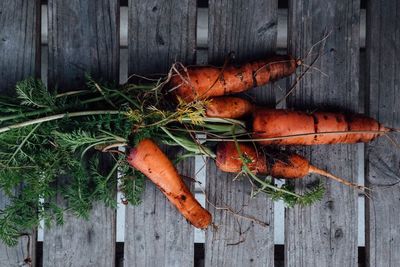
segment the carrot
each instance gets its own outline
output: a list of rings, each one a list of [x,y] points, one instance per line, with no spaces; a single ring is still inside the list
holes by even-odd
[[[267,154],[260,150],[257,151],[255,146],[242,143],[238,144],[243,157],[247,160],[246,164],[250,171],[256,174],[270,175],[276,178],[289,179],[297,179],[302,178],[312,173],[321,175],[337,181],[346,185],[360,189],[366,189],[362,185],[355,184],[329,173],[310,164],[307,159],[295,153],[280,153],[274,156]],[[237,173],[241,171],[243,167],[243,163],[236,145],[234,142],[222,142],[217,145],[216,162],[217,167],[224,172]]]
[[[239,97],[221,96],[222,97],[217,97],[210,99],[210,101],[206,107],[206,114],[208,117],[229,118],[234,119],[243,117],[248,115],[252,113],[253,109],[253,104],[248,101]]]
[[[220,68],[209,66],[200,66],[188,67],[182,72],[172,75],[169,85],[175,96],[187,102],[195,100],[200,100],[215,96],[228,95],[245,91],[254,87],[264,85],[270,82],[290,75],[294,73],[296,69],[302,62],[290,56],[276,56],[267,59],[250,62],[240,66],[230,65]]]
[[[252,124],[253,130],[253,137],[257,139],[283,137],[282,139],[274,140],[260,140],[259,142],[264,145],[307,145],[328,144],[347,143],[368,142],[381,135],[385,132],[391,131],[391,129],[385,127],[373,119],[359,114],[346,115],[341,113],[321,112],[308,113],[300,111],[293,111],[262,108],[258,108],[254,115]],[[286,136],[293,136],[288,138]]]
[[[161,190],[168,199],[192,225],[198,228],[206,228],[211,222],[211,214],[199,204],[181,178],[176,169],[168,158],[152,140],[148,139],[144,139],[133,148],[130,149],[127,159],[130,165],[144,174]]]

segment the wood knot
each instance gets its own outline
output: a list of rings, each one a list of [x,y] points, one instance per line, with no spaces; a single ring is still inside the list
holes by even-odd
[[[336,239],[341,239],[343,236],[343,230],[341,228],[337,228],[339,229],[336,229],[334,236]]]
[[[333,210],[334,206],[334,202],[331,200],[327,201],[326,201],[324,205],[324,207],[330,210]]]

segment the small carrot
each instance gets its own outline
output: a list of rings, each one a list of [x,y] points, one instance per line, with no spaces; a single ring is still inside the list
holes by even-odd
[[[391,129],[385,127],[373,119],[359,114],[346,115],[342,113],[320,112],[309,113],[298,111],[280,110],[276,109],[258,108],[254,114],[252,123],[253,129],[253,137],[257,139],[282,137],[282,139],[274,140],[260,140],[259,142],[264,145],[306,145],[329,144],[347,143],[368,142],[381,135],[385,132],[391,131]]]
[[[262,150],[256,150],[255,146],[247,144],[241,143],[238,145],[243,156],[247,160],[246,164],[250,171],[256,174],[270,175],[276,178],[289,179],[297,179],[302,178],[312,173],[318,174],[337,181],[348,186],[355,187],[359,189],[365,189],[365,187],[350,182],[339,177],[333,175],[310,164],[307,159],[295,153],[280,153],[277,157],[273,157],[262,152]],[[219,169],[225,172],[238,173],[243,169],[243,163],[236,145],[235,142],[222,142],[217,145],[216,164]]]
[[[301,65],[301,61],[289,56],[277,56],[267,59],[250,62],[241,66],[229,65],[222,68],[207,66],[201,66],[189,67],[180,73],[172,75],[169,85],[175,96],[187,102],[195,100],[200,100],[215,96],[222,96],[242,92],[255,87],[263,85],[276,80],[293,74],[298,66]]]
[[[222,96],[218,97],[211,98],[209,102],[206,107],[206,115],[209,117],[225,118],[229,118],[234,119],[243,117],[248,115],[252,113],[253,109],[252,103],[244,99],[239,97]]]
[[[198,228],[207,228],[211,222],[211,214],[199,204],[181,178],[176,169],[168,158],[152,140],[148,139],[144,139],[133,148],[130,149],[127,160],[131,166],[140,171],[150,179],[164,194],[168,199],[192,225]]]

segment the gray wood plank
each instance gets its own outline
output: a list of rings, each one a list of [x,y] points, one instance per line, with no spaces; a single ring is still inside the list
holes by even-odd
[[[129,74],[142,74],[147,75],[155,73],[167,73],[173,62],[179,61],[185,64],[195,64],[195,39],[196,1],[192,0],[179,1],[175,0],[164,1],[158,0],[144,1],[132,0],[129,2],[128,35],[129,63],[128,64]],[[125,235],[124,266],[193,266],[194,256],[194,235],[193,228],[166,199],[164,195],[148,180],[145,191],[142,198],[143,202],[137,206],[127,206],[126,212]],[[187,176],[194,177],[194,160],[190,159],[178,165],[177,168],[180,173]],[[168,150],[168,155],[175,156],[177,151]]]
[[[273,202],[264,195],[260,195],[253,199],[249,198],[251,187],[247,180],[237,180],[233,181],[234,175],[226,174],[217,169],[214,162],[210,160],[207,164],[206,193],[209,200],[213,205],[209,204],[207,207],[214,216],[215,229],[210,228],[206,233],[205,254],[205,266],[274,266],[274,236],[273,215]],[[274,53],[276,47],[277,29],[277,1],[245,1],[211,0],[209,4],[209,24],[208,59],[210,64],[222,65],[229,52],[234,52],[236,62],[262,58]],[[275,106],[275,101],[274,87],[270,85],[253,89],[245,94],[260,104]],[[241,214],[254,217],[264,222],[269,223],[270,227],[264,227],[245,219],[240,219],[224,211],[216,209],[212,206],[223,207],[228,206]]]
[[[322,1],[318,0],[306,1],[297,1],[291,0],[289,4],[289,32],[288,52],[298,57],[304,57],[313,44],[321,40],[326,32],[332,31],[324,50],[325,54],[315,66],[326,73],[328,78],[314,70],[304,77],[295,92],[287,100],[288,107],[293,107],[310,110],[330,110],[338,112],[358,112],[359,74],[359,27],[360,5],[359,1]],[[357,191],[333,181],[325,181],[327,191],[322,201],[310,207],[297,207],[286,210],[285,229],[285,266],[357,266]],[[307,154],[312,164],[351,181],[357,182],[357,162],[356,145],[329,145],[300,150]],[[294,184],[301,193],[314,179],[323,177],[312,176]],[[305,62],[310,63],[312,58]]]
[[[175,0],[162,1],[154,0],[146,1],[134,0],[130,0],[129,4],[128,19],[129,74],[146,74],[167,73],[173,62],[178,61],[187,64],[193,64],[195,59],[196,39],[196,1],[192,0],[179,1]]]
[[[97,0],[82,1],[76,0],[49,0],[48,5],[48,13],[49,23],[48,30],[49,45],[48,82],[49,86],[57,86],[62,91],[83,87],[85,82],[84,77],[85,73],[89,73],[95,78],[110,81],[118,81],[119,51],[119,35],[118,31],[119,19],[119,1]],[[89,221],[76,218],[69,214],[65,218],[64,225],[45,230],[43,248],[43,266],[115,266],[115,211],[100,204],[95,204],[91,213]]]
[[[107,0],[94,1],[96,0],[82,1],[50,0],[48,3],[48,40],[49,52],[48,63],[49,67],[48,72],[48,81],[49,87],[57,87],[63,91],[80,87],[85,86],[85,74],[87,73],[97,80],[112,81],[118,82],[119,58],[119,9],[118,0],[106,1]]]
[[[9,92],[13,92],[16,82],[30,76],[38,76],[40,72],[40,49],[40,2],[35,0],[27,2],[22,0],[12,1],[14,0],[5,0],[0,2],[0,90],[2,93]]]
[[[374,190],[372,199],[367,200],[366,211],[366,244],[367,266],[400,266],[400,227],[399,223],[400,217],[400,188],[398,183],[400,178],[399,164],[400,160],[400,150],[393,145],[387,138],[382,137],[367,146],[367,170],[366,177],[367,185]],[[367,109],[370,115],[389,127],[400,128],[400,65],[399,61],[400,45],[400,21],[399,17],[400,11],[400,1],[381,1],[373,0],[368,2],[367,11],[367,40],[366,44],[367,62],[367,98],[369,102]],[[400,140],[398,133],[391,135],[399,144]]]
[[[30,76],[38,76],[40,68],[40,1],[6,0],[0,2],[0,94],[13,94],[15,83]],[[21,237],[17,246],[12,248],[6,246],[0,242],[0,266],[6,266],[15,267],[24,265],[24,260],[30,258],[32,264],[35,264],[35,259],[36,237],[35,231],[31,231],[31,237]],[[0,191],[0,209],[4,208],[7,204],[7,199]]]

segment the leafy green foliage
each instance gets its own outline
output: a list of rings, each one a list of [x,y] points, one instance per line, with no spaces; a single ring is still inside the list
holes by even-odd
[[[137,205],[141,203],[141,195],[144,190],[145,186],[145,181],[146,177],[140,172],[133,169],[124,161],[121,165],[120,171],[121,175],[120,180],[121,178],[121,184],[120,189],[124,195],[124,200],[134,205]]]
[[[296,205],[308,206],[322,199],[325,193],[325,189],[320,181],[309,188],[305,193],[301,194],[296,193],[295,188],[292,183],[282,185],[280,187],[275,185],[272,181],[272,179],[267,179],[262,182],[266,183],[270,183],[271,187],[267,187],[261,183],[260,188],[255,189],[256,192],[263,192],[270,196],[272,200],[276,201],[277,200],[281,200],[285,203],[287,207],[292,207]]]
[[[40,108],[46,108],[54,107],[55,103],[55,97],[47,89],[43,82],[39,80],[32,78],[27,79],[20,82],[16,85],[16,90],[17,96],[21,101],[20,103],[23,105]]]
[[[91,87],[87,90],[58,95],[48,91],[40,81],[29,79],[18,83],[17,90],[19,102],[12,98],[1,97],[0,102],[0,189],[9,200],[7,205],[0,212],[0,239],[7,245],[16,245],[18,237],[27,230],[38,227],[40,221],[44,220],[46,226],[63,222],[63,214],[67,211],[83,218],[88,218],[93,204],[99,201],[112,208],[116,208],[117,172],[123,181],[132,180],[134,187],[124,186],[125,197],[134,204],[138,204],[144,185],[143,177],[132,179],[133,175],[127,172],[123,154],[118,157],[106,156],[102,149],[115,144],[127,144],[131,138],[132,122],[125,113],[129,106],[127,99],[121,102],[121,95],[125,91],[105,88],[96,85],[96,89]],[[108,109],[110,113],[88,115],[71,118],[67,115],[72,112],[97,110],[99,107]],[[43,119],[56,114],[66,114],[61,118],[49,121]],[[31,120],[35,123],[13,129],[9,127],[27,122]],[[118,109],[111,106],[114,101],[118,104]],[[103,169],[104,164],[110,167]]]

